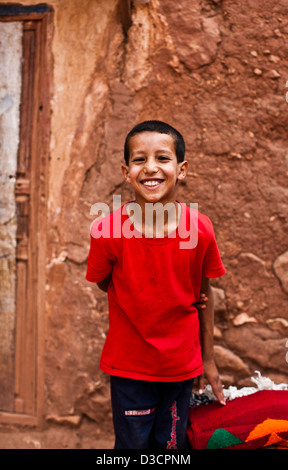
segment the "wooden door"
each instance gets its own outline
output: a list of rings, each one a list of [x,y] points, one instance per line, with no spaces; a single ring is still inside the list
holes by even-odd
[[[2,169],[0,176],[0,364],[0,422],[36,424],[41,420],[43,400],[43,349],[44,345],[43,328],[45,301],[45,267],[47,180],[47,167],[49,146],[50,98],[50,35],[52,12],[50,7],[43,4],[32,7],[0,5],[0,161]]]

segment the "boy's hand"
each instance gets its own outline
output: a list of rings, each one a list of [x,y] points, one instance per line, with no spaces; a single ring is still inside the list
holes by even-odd
[[[213,392],[217,399],[222,405],[226,405],[226,401],[223,392],[222,385],[216,364],[213,358],[208,360],[203,360],[204,374],[199,376],[199,393],[203,393],[204,387],[204,376],[205,374],[207,380],[211,386]]]
[[[200,297],[198,301],[193,304],[199,311],[199,309],[201,310],[206,308],[206,303],[208,300],[208,298],[205,293],[200,293]]]

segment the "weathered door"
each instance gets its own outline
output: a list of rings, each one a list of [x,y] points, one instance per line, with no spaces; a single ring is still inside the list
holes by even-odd
[[[41,365],[43,344],[43,326],[45,282],[46,212],[47,190],[47,166],[49,143],[49,63],[48,58],[49,40],[47,33],[51,9],[43,4],[35,7],[0,5],[0,422],[22,422],[36,424],[41,415],[42,377],[43,373]]]
[[[14,407],[14,381],[15,353],[14,340],[16,320],[16,231],[17,227],[16,216],[16,201],[15,188],[17,168],[17,159],[19,143],[20,115],[20,110],[22,75],[22,38],[23,24],[19,22],[0,22],[0,62],[1,66],[0,73],[0,410],[13,411]]]

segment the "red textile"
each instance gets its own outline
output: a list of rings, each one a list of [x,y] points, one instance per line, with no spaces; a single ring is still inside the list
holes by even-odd
[[[91,245],[88,260],[86,279],[92,282],[100,282],[112,271],[112,280],[108,289],[109,313],[109,330],[101,357],[100,367],[103,371],[112,375],[136,379],[167,382],[189,379],[202,373],[202,362],[199,338],[199,329],[198,312],[193,304],[199,297],[202,277],[219,277],[225,273],[216,243],[212,224],[209,218],[181,203],[182,213],[178,228],[174,235],[161,238],[145,238],[134,229],[125,210],[121,209],[93,224],[91,232]],[[123,229],[129,224],[134,231],[134,236],[128,238],[121,233],[117,238],[111,235],[115,232],[113,224],[120,221]],[[190,238],[190,223],[192,230],[197,230],[198,244],[193,248],[181,248],[180,243]],[[100,229],[106,236],[98,236]]]
[[[254,392],[254,394],[229,401],[224,407],[218,403],[213,403],[196,407],[190,409],[189,417],[188,436],[190,443],[194,449],[239,448],[259,448],[277,444],[284,447],[288,444],[288,391],[269,391]]]

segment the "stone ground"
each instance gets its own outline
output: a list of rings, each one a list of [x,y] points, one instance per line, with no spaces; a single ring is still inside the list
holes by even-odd
[[[59,425],[54,425],[42,430],[38,430],[26,427],[20,428],[4,425],[0,427],[0,449],[112,449],[114,445],[114,435],[108,430],[100,431],[96,424],[91,420],[87,419],[83,419],[81,425],[75,428]]]
[[[79,428],[75,429],[62,426],[52,426],[45,430],[39,431],[28,428],[24,428],[20,429],[12,426],[4,426],[0,427],[0,450],[13,450],[36,449],[51,450],[58,449],[71,450],[75,449],[98,450],[113,449],[114,443],[114,436],[110,433],[104,432],[100,434],[98,433],[94,422],[90,420],[84,420]],[[269,449],[277,449],[277,446],[269,446]]]

